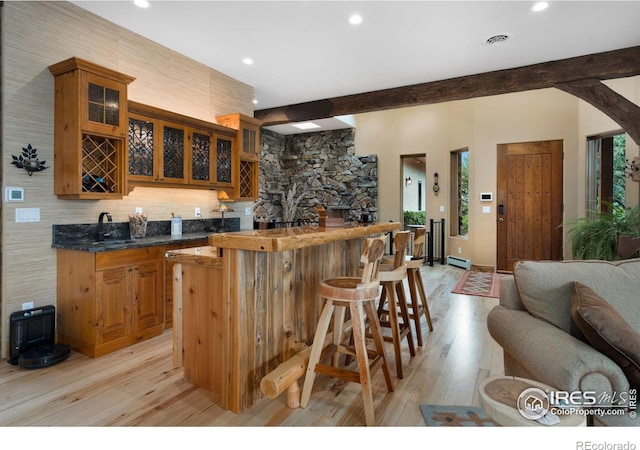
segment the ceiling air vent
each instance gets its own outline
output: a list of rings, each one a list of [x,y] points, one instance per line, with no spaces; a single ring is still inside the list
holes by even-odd
[[[488,45],[500,44],[508,40],[510,36],[506,34],[498,34],[488,38],[485,42]]]

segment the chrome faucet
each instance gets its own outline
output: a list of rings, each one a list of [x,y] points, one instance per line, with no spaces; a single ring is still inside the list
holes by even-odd
[[[98,241],[104,241],[106,237],[107,239],[110,238],[110,232],[105,232],[104,227],[103,221],[105,216],[106,216],[109,223],[113,222],[112,221],[112,216],[107,212],[101,212],[99,216],[98,229]]]

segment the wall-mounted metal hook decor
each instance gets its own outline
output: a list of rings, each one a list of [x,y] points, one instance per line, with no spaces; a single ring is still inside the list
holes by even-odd
[[[41,171],[47,169],[46,161],[39,161],[37,154],[37,149],[33,148],[30,143],[26,148],[22,147],[22,154],[17,157],[15,155],[11,155],[13,160],[11,164],[15,165],[18,168],[25,169],[30,177],[34,172]]]

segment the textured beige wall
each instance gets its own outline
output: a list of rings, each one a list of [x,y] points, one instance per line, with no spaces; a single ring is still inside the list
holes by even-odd
[[[150,220],[168,220],[172,211],[186,218],[193,218],[195,207],[201,207],[204,217],[220,217],[208,211],[215,201],[213,192],[187,189],[151,189],[137,188],[122,201],[81,201],[59,200],[53,195],[53,136],[54,80],[47,68],[51,64],[76,56],[137,78],[129,87],[129,99],[215,123],[215,116],[239,112],[253,116],[253,88],[95,16],[67,2],[4,2],[2,16],[2,109],[3,113],[2,148],[2,185],[24,187],[25,203],[4,203],[2,209],[2,308],[1,321],[2,358],[7,356],[9,315],[20,309],[23,302],[34,301],[36,306],[56,303],[56,252],[51,248],[52,224],[87,223],[96,222],[100,211],[111,211],[114,221],[125,221],[138,205],[148,212]],[[12,154],[17,156],[28,143],[37,148],[40,160],[46,160],[50,168],[30,177],[10,164]],[[15,208],[40,208],[41,221],[37,223],[15,223]],[[224,216],[229,217],[241,216],[242,227],[252,227],[252,217],[242,215],[248,203],[235,205],[236,212]]]
[[[398,178],[400,171],[400,155],[425,152],[427,156],[427,218],[444,218],[450,220],[449,209],[450,151],[468,148],[470,153],[470,232],[468,238],[448,238],[446,254],[456,254],[459,246],[462,257],[470,258],[474,264],[496,266],[496,202],[488,203],[478,201],[480,192],[493,192],[495,197],[497,186],[497,144],[562,139],[564,143],[564,199],[565,207],[564,220],[569,221],[585,214],[585,145],[587,136],[621,129],[618,125],[595,108],[562,91],[551,89],[540,90],[364,114],[355,116],[357,130],[355,143],[357,154],[377,153],[379,157],[379,199],[381,220],[399,220],[401,216],[400,206],[401,184]],[[640,103],[640,76],[629,79],[611,80],[608,85],[635,103]],[[630,204],[638,204],[638,183],[630,184]],[[440,192],[436,196],[430,188],[433,184],[433,172],[439,172]],[[638,155],[638,146],[628,138],[627,156]],[[571,256],[571,251],[565,240],[564,253],[567,258]],[[482,206],[491,206],[491,214],[482,214]],[[445,214],[439,212],[440,206],[445,206]]]

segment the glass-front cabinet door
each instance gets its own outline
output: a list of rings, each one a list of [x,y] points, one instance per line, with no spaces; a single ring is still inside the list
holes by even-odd
[[[228,137],[218,136],[216,138],[216,183],[219,185],[228,186],[232,186],[233,180],[233,171],[234,163],[233,159],[234,139]]]
[[[157,148],[158,144],[157,135],[158,125],[157,120],[132,113],[129,113],[129,119],[128,142],[128,172],[130,180],[141,181],[154,181],[157,176]]]
[[[212,135],[208,132],[195,130],[191,130],[190,137],[191,159],[191,184],[206,185],[213,185],[214,179],[214,162],[212,142]]]
[[[84,81],[82,115],[82,129],[85,131],[106,134],[113,136],[124,137],[127,126],[126,93],[126,85],[108,78],[85,72],[83,76]]]
[[[162,136],[162,152],[159,181],[169,183],[186,183],[188,179],[188,171],[191,163],[190,152],[186,152],[187,147],[188,129],[184,126],[170,123],[161,122]]]

